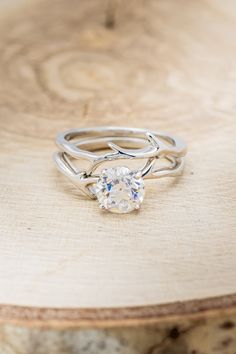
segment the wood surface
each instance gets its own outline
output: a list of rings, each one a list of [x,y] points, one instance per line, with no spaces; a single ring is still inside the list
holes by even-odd
[[[116,353],[109,340],[119,337],[117,347],[121,353],[167,354],[171,344],[162,337],[176,326],[201,329],[200,334],[209,338],[195,346],[197,335],[186,335],[183,346],[173,345],[171,354],[221,353],[235,354],[234,322],[236,318],[236,223],[235,147],[236,33],[236,5],[234,1],[140,0],[113,2],[92,0],[40,0],[0,2],[0,235],[0,318],[1,326],[0,354],[75,353],[76,339],[79,335],[85,347],[90,335],[94,346],[88,353]],[[124,125],[166,131],[178,135],[187,141],[188,147],[185,172],[181,178],[151,181],[146,184],[146,197],[140,212],[126,215],[114,215],[101,212],[96,202],[88,200],[79,194],[72,185],[57,172],[52,160],[52,155],[56,148],[54,142],[56,133],[68,128],[95,125]],[[59,327],[70,332],[47,331],[23,326]],[[163,330],[160,335],[164,344],[157,350],[154,346],[160,325]],[[116,325],[110,332],[99,328],[95,334],[91,328],[98,326],[106,327]],[[214,336],[214,328],[222,330],[226,337]],[[140,333],[128,335],[138,323]],[[146,324],[151,325],[152,336],[147,335]],[[227,332],[222,323],[232,323]],[[219,347],[227,339],[226,351]],[[40,351],[34,342],[42,341]],[[98,342],[104,337],[105,349]],[[90,329],[68,330],[82,326]],[[69,335],[71,346],[65,344]],[[138,345],[138,336],[144,344]],[[127,333],[123,326],[131,328]],[[123,342],[128,343],[125,350]]]

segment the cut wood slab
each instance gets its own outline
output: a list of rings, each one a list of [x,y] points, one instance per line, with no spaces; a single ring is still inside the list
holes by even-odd
[[[233,1],[141,0],[113,2],[93,0],[40,0],[0,2],[0,267],[0,354],[70,354],[75,353],[170,354],[236,354],[236,190],[235,137],[236,47],[234,39],[236,35],[236,5]],[[187,142],[189,150],[185,172],[181,178],[147,181],[146,198],[139,213],[116,215],[100,212],[96,201],[91,201],[80,195],[71,184],[58,173],[52,161],[52,155],[56,148],[54,142],[56,133],[72,127],[88,127],[96,125],[119,125],[166,131],[180,136]]]

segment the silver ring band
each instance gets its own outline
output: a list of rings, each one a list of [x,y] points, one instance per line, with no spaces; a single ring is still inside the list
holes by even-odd
[[[171,135],[164,133],[148,131],[144,129],[113,127],[93,127],[95,128],[77,129],[71,129],[57,135],[56,142],[60,151],[54,154],[54,160],[59,170],[65,175],[85,194],[94,199],[98,197],[94,187],[102,177],[97,172],[98,167],[104,163],[125,159],[132,159],[141,160],[146,159],[145,164],[134,171],[142,178],[157,178],[169,176],[176,176],[182,172],[184,164],[184,157],[186,153],[186,144],[180,139]],[[75,160],[87,160],[90,166],[85,169],[78,169],[72,161]],[[156,166],[160,160],[166,162],[161,166]],[[109,149],[109,152],[102,152]],[[113,174],[116,173],[113,169]]]
[[[86,151],[80,148],[79,146],[89,142],[94,143],[101,141],[110,142],[116,139],[122,139],[126,142],[128,140],[136,144],[140,139],[146,139],[150,136],[154,136],[155,141],[148,155],[146,151],[140,151],[138,156],[136,151],[136,157],[141,158],[152,157],[150,156],[156,157],[165,154],[165,155],[172,154],[177,157],[183,157],[186,153],[186,144],[180,139],[165,133],[160,132],[158,133],[136,128],[114,127],[92,127],[94,128],[72,129],[68,130],[57,135],[56,142],[60,150],[66,152],[74,158],[85,158],[92,161],[96,160],[99,156],[91,151]],[[73,143],[70,141],[76,138],[80,139]],[[158,149],[156,149],[156,142],[158,145]],[[97,147],[91,146],[95,149]],[[144,152],[146,156],[143,156]]]

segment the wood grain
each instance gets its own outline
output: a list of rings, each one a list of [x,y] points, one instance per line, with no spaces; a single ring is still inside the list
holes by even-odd
[[[90,0],[70,1],[70,7],[66,0],[18,1],[1,4],[0,25],[0,190],[0,302],[2,306],[0,312],[1,322],[33,322],[34,311],[45,307],[56,312],[64,324],[69,313],[78,313],[73,326],[81,321],[80,309],[89,308],[95,314],[94,321],[98,321],[107,308],[120,308],[110,312],[105,321],[113,321],[116,315],[124,324],[127,319],[124,308],[138,306],[138,312],[133,319],[160,317],[160,305],[177,302],[184,309],[188,300],[201,299],[207,311],[213,310],[224,317],[219,310],[228,307],[234,311],[236,299],[226,295],[236,293],[236,244],[235,131],[236,47],[234,39],[236,32],[234,2],[173,0],[117,2],[116,6],[107,7],[107,1]],[[120,216],[101,213],[96,203],[78,195],[73,186],[59,175],[53,165],[51,156],[55,149],[54,139],[57,132],[68,128],[108,124],[113,125],[126,125],[168,131],[184,138],[189,146],[185,174],[179,179],[154,181],[147,184],[147,196],[140,213]],[[35,306],[28,318],[20,318],[25,311],[12,305]],[[214,308],[214,301],[206,299],[220,295],[218,306]],[[198,307],[198,302],[191,302],[191,315]],[[152,306],[147,311],[153,315],[144,316],[144,305]],[[180,318],[185,313],[176,311]]]

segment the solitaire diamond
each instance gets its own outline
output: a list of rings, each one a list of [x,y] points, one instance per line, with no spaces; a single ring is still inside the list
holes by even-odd
[[[140,172],[131,171],[128,167],[115,167],[111,168],[102,170],[101,175],[94,189],[101,208],[106,209],[114,213],[127,213],[139,208],[144,198],[145,191],[144,190],[144,182],[141,176]]]

